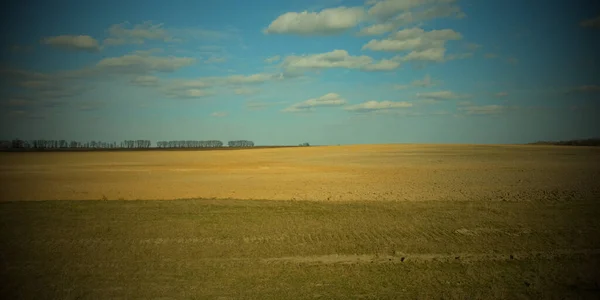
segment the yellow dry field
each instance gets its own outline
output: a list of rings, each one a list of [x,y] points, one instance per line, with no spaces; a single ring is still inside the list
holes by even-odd
[[[534,146],[403,145],[348,146],[220,151],[108,152],[68,153],[0,153],[0,283],[0,299],[600,299],[600,186],[599,148]],[[22,201],[18,200],[69,200],[65,201]]]
[[[0,153],[0,200],[108,200],[206,198],[216,198],[280,200],[321,200],[325,201],[352,200],[475,200],[480,201],[493,200],[518,201],[588,199],[600,198],[599,186],[600,176],[600,151],[594,148],[578,147],[487,145],[358,145],[354,146],[340,146],[222,151],[106,152],[60,153]]]

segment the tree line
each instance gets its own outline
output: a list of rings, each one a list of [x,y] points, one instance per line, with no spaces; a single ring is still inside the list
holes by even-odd
[[[149,140],[125,140],[119,143],[115,142],[91,141],[85,142],[61,140],[45,140],[41,139],[33,140],[28,140],[14,139],[12,140],[4,140],[0,141],[0,149],[7,149],[11,148],[18,149],[136,149],[151,148],[153,143]],[[160,141],[156,142],[156,148],[216,148],[223,147],[224,143],[218,140],[175,140],[171,141]],[[236,140],[227,142],[228,147],[255,147],[254,142],[247,140]]]

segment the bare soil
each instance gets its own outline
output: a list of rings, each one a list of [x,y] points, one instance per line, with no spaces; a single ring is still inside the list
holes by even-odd
[[[323,201],[362,200],[537,201],[567,201],[575,199],[600,199],[600,149],[591,147],[484,145],[358,145],[354,146],[337,146],[190,152],[186,151],[50,153],[0,153],[0,201],[29,200],[111,200],[213,198],[284,200],[319,200]]]

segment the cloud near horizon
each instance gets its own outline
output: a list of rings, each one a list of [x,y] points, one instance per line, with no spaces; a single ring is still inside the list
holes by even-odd
[[[465,128],[470,120],[483,127],[511,123],[511,130],[534,121],[551,125],[549,114],[565,109],[574,115],[555,117],[566,122],[561,134],[584,135],[595,131],[590,126],[599,106],[595,100],[600,92],[600,82],[595,76],[599,50],[593,42],[584,48],[582,41],[598,33],[600,17],[591,8],[562,15],[566,25],[560,28],[544,18],[549,16],[547,10],[532,17],[525,11],[527,3],[509,19],[492,13],[505,11],[507,3],[452,0],[397,0],[280,2],[252,4],[253,12],[242,18],[231,18],[231,12],[248,11],[248,2],[236,1],[226,5],[216,4],[208,10],[205,3],[192,4],[178,0],[131,14],[108,9],[122,4],[110,0],[104,5],[87,4],[80,9],[66,8],[38,22],[32,9],[24,7],[18,18],[7,20],[7,24],[16,28],[23,22],[29,22],[22,35],[9,35],[2,41],[3,55],[0,64],[0,104],[3,123],[2,136],[38,137],[60,135],[74,139],[95,135],[102,137],[147,136],[165,140],[167,134],[186,136],[205,135],[241,138],[256,136],[257,142],[297,144],[296,140],[308,140],[310,132],[318,131],[311,143],[422,140],[432,141],[473,139],[488,140],[480,134],[440,133],[447,127]],[[517,132],[520,139],[559,134],[539,126]],[[378,130],[388,126],[415,128],[414,133]],[[328,124],[346,124],[330,132],[317,129]],[[84,121],[93,119],[107,129],[97,129]],[[539,28],[552,28],[552,39]],[[497,129],[498,139],[512,136]],[[526,41],[521,33],[526,29],[531,39]],[[33,0],[32,5],[44,6],[46,2]],[[488,123],[477,116],[493,116]],[[548,7],[558,12],[562,4]]]

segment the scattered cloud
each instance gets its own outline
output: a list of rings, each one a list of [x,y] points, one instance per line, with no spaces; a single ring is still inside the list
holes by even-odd
[[[434,86],[434,82],[433,84],[430,74],[426,74],[424,78],[421,80],[415,80],[411,82],[411,85],[417,87],[430,87]]]
[[[461,19],[466,16],[459,6],[452,3],[453,1],[397,1],[384,1],[378,2],[369,10],[369,14],[375,18],[376,22],[370,26],[362,28],[358,33],[359,36],[375,35],[379,35],[396,30],[403,27],[440,18],[450,18]],[[428,8],[418,8],[425,6]]]
[[[496,97],[504,97],[508,96],[508,93],[506,92],[499,92],[494,95]]]
[[[339,34],[356,26],[365,18],[365,12],[363,7],[343,7],[331,8],[325,9],[319,12],[310,12],[306,11],[298,13],[296,12],[288,12],[276,18],[263,32],[266,34],[289,34],[310,36],[311,35],[332,35]]]
[[[580,26],[585,28],[589,28],[600,29],[600,15],[594,18],[584,20],[580,22]]]
[[[278,55],[274,55],[276,56],[268,57],[269,58],[265,59],[265,62],[271,64],[269,63],[273,63],[279,61],[281,58],[282,57]]]
[[[309,112],[314,111],[314,107],[330,107],[343,106],[348,102],[338,94],[334,93],[329,93],[318,98],[309,99],[305,101],[299,103],[293,104],[293,105],[282,110],[282,112]]]
[[[409,85],[405,85],[397,84],[392,87],[397,90],[402,90],[407,89],[411,87],[415,87],[426,88],[435,86],[437,83],[433,80],[429,74],[426,74],[423,79],[419,79],[412,81]]]
[[[57,48],[73,51],[96,52],[100,51],[100,47],[98,41],[92,37],[88,35],[61,35],[59,36],[47,37],[41,40],[41,43],[47,45]]]
[[[314,71],[322,69],[335,68],[357,69],[365,71],[388,71],[396,69],[400,66],[400,63],[396,61],[385,59],[378,61],[374,61],[374,59],[366,55],[356,56],[352,56],[345,50],[333,50],[333,51],[325,53],[297,56],[294,55],[285,57],[282,63],[284,70],[289,74],[313,70]]]
[[[447,29],[426,31],[420,28],[410,28],[408,29],[401,30],[389,36],[387,39],[380,40],[374,39],[370,41],[361,48],[364,50],[392,52],[398,52],[412,50],[425,50],[443,48],[447,40],[461,40],[463,35],[451,29]]]
[[[123,56],[107,58],[103,59],[96,64],[96,67],[113,72],[129,74],[140,74],[154,72],[173,72],[184,67],[192,65],[196,62],[196,58],[186,57],[177,57],[171,56],[165,57],[138,55],[140,54],[131,54]]]
[[[461,40],[463,35],[451,29],[446,29],[426,31],[420,28],[411,28],[398,31],[384,39],[378,40],[374,38],[362,47],[363,50],[379,51],[384,52],[402,52],[411,51],[403,57],[398,57],[398,60],[407,61],[433,61],[440,62],[445,60],[445,56],[446,50],[445,45],[447,41],[454,40]],[[451,57],[448,59],[456,59],[456,57]]]
[[[145,76],[138,76],[134,78],[130,81],[131,84],[139,86],[157,86],[159,82],[159,78],[155,76],[143,75]]]
[[[498,55],[494,53],[486,53],[484,56],[484,57],[489,59],[493,59],[498,57]]]
[[[228,113],[226,112],[215,112],[211,113],[211,116],[214,117],[224,117],[228,115]]]
[[[394,109],[405,108],[409,108],[413,106],[413,104],[408,102],[379,101],[368,101],[363,103],[362,103],[345,107],[344,106],[344,110],[348,111],[357,112],[365,112],[382,111],[386,111]]]
[[[422,93],[418,93],[416,94],[417,98],[421,99],[437,101],[453,100],[456,99],[465,98],[469,96],[467,95],[460,95],[455,93],[451,91],[444,91],[428,92]]]
[[[174,40],[168,32],[163,26],[163,24],[151,24],[153,23],[148,21],[141,24],[135,24],[132,28],[128,28],[131,24],[127,22],[110,26],[108,30],[109,37],[104,40],[102,44],[106,45],[140,44],[142,44],[147,40],[157,40],[167,42],[171,42]]]

